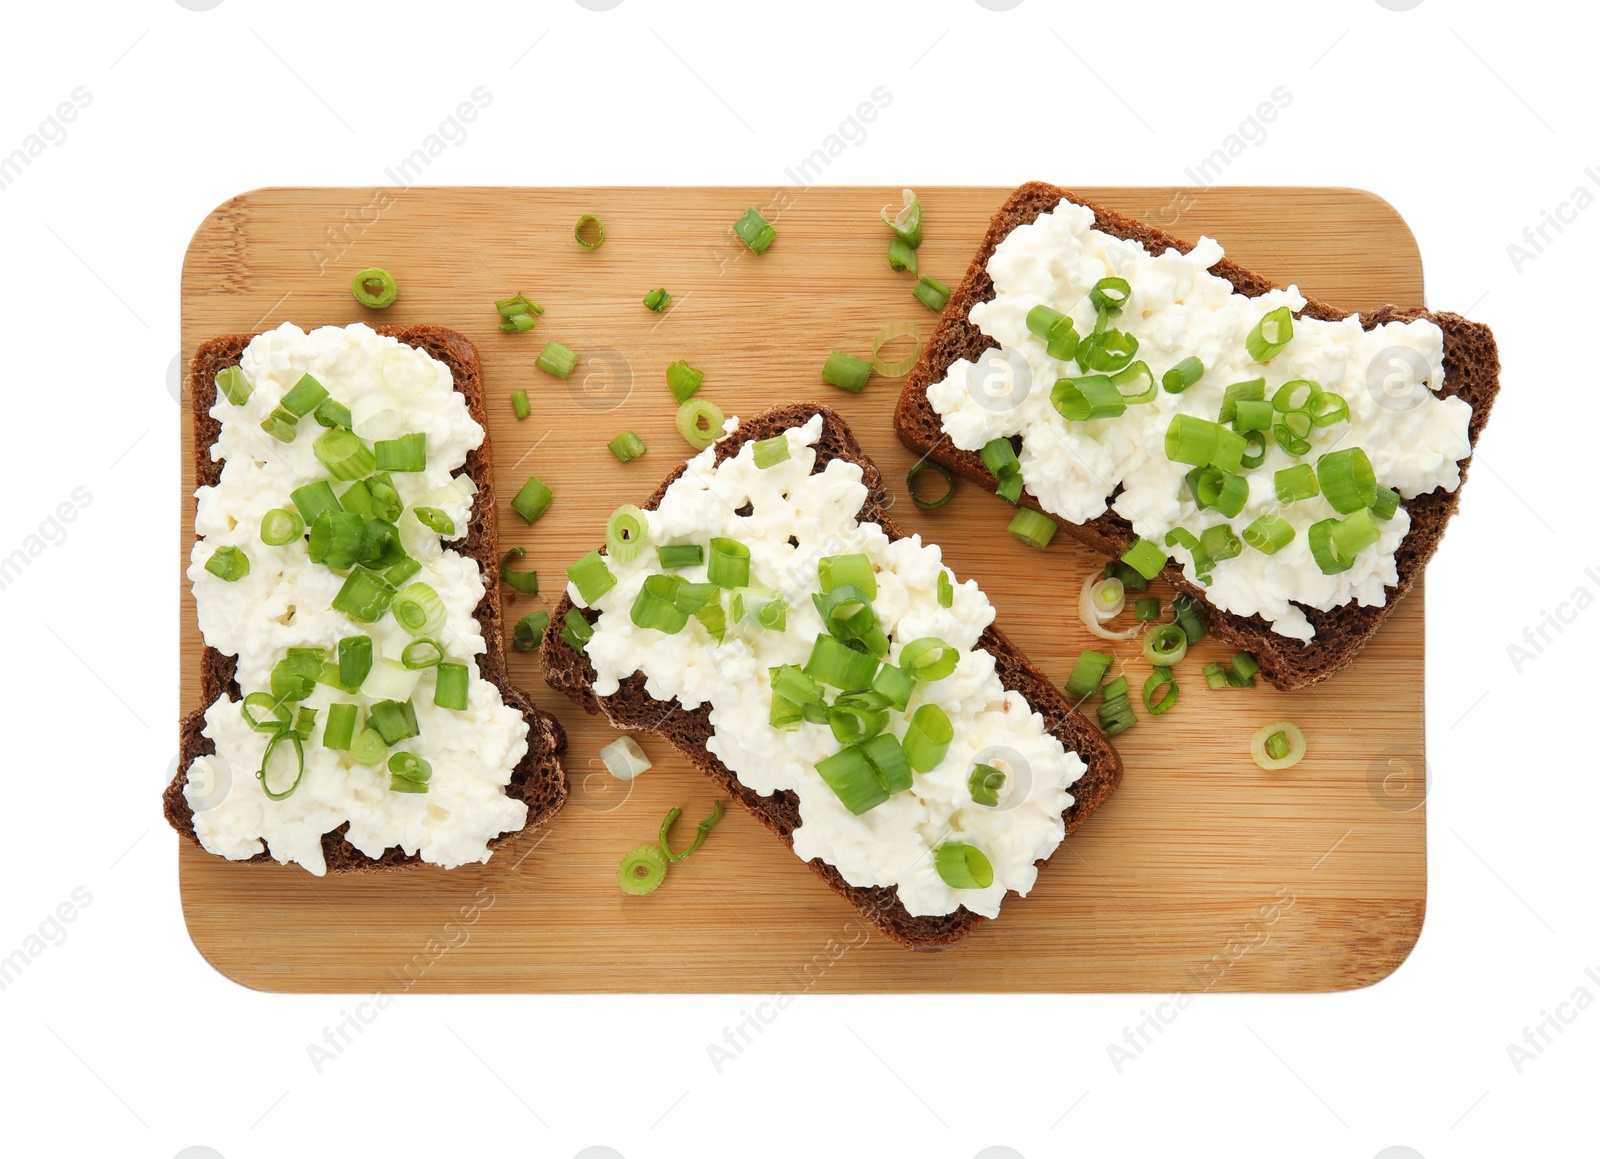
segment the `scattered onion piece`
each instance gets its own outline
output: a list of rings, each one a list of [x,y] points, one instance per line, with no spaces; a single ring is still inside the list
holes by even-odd
[[[1251,754],[1256,764],[1266,770],[1282,770],[1298,764],[1308,751],[1304,733],[1290,721],[1280,721],[1264,726],[1255,733],[1251,740]],[[1288,745],[1281,756],[1274,756],[1268,747],[1277,736],[1282,738],[1277,745],[1281,750],[1283,744]]]
[[[885,378],[898,378],[908,374],[916,364],[922,348],[920,331],[915,322],[903,321],[884,326],[873,340],[871,364],[874,370]],[[911,338],[912,346],[910,353],[897,359],[886,358],[882,353],[883,347],[901,338]]]
[[[1126,640],[1135,638],[1146,626],[1137,622],[1126,630],[1112,631],[1105,628],[1093,605],[1093,591],[1102,576],[1098,569],[1089,572],[1081,589],[1078,605],[1079,618],[1091,633],[1098,638],[1108,640]]]

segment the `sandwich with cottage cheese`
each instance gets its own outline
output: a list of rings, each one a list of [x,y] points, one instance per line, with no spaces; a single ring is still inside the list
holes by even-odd
[[[837,414],[814,404],[794,404],[737,424],[672,475],[643,506],[620,508],[608,524],[607,544],[570,567],[567,596],[554,613],[544,641],[546,681],[617,727],[659,733],[776,834],[885,935],[912,949],[947,947],[999,912],[1007,893],[1027,894],[1051,853],[1115,790],[1122,766],[1111,746],[993,626],[994,609],[975,582],[954,576],[935,546],[901,533],[888,515],[882,478]]]
[[[445,868],[486,861],[501,842],[553,815],[567,797],[564,732],[506,681],[491,477],[477,350],[458,332],[424,326],[377,331],[360,324],[303,331],[289,323],[269,333],[213,339],[201,346],[191,365],[197,484],[189,578],[205,648],[201,662],[202,704],[181,722],[179,771],[163,799],[170,824],[207,851],[230,860],[294,862],[316,875],[429,864]]]
[[[1143,553],[1176,589],[1201,601],[1213,634],[1256,655],[1263,677],[1284,690],[1316,683],[1350,662],[1419,576],[1457,506],[1460,484],[1498,388],[1498,358],[1490,330],[1454,314],[1388,306],[1364,315],[1350,314],[1274,284],[1225,259],[1221,246],[1207,237],[1192,245],[1044,183],[1021,186],[1004,204],[901,394],[896,429],[907,446],[1010,500],[1051,516],[1076,537],[1108,554]]]

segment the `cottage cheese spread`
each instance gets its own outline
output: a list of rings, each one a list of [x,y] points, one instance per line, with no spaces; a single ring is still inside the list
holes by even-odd
[[[1296,317],[1292,341],[1266,365],[1250,361],[1244,339],[1265,314],[1284,305],[1299,311],[1306,302],[1294,286],[1253,298],[1238,294],[1228,281],[1207,272],[1224,254],[1217,242],[1203,237],[1187,256],[1172,249],[1158,256],[1092,228],[1092,211],[1065,200],[1055,210],[1009,233],[987,264],[997,295],[971,309],[970,321],[1001,345],[978,361],[960,360],[927,393],[954,445],[975,452],[995,437],[1021,435],[1020,465],[1025,486],[1048,512],[1074,523],[1088,522],[1110,507],[1132,523],[1135,533],[1161,546],[1169,529],[1180,525],[1197,535],[1208,526],[1230,521],[1236,533],[1262,514],[1275,513],[1295,527],[1294,541],[1273,556],[1251,549],[1216,564],[1206,598],[1217,607],[1244,616],[1259,613],[1281,635],[1308,641],[1315,634],[1300,605],[1328,610],[1349,602],[1381,606],[1397,576],[1395,552],[1411,525],[1404,507],[1383,525],[1380,542],[1359,554],[1349,571],[1325,576],[1312,557],[1306,531],[1311,524],[1337,514],[1322,496],[1285,505],[1275,499],[1273,472],[1341,447],[1363,447],[1379,481],[1407,499],[1460,483],[1459,461],[1470,454],[1468,403],[1438,395],[1444,379],[1441,330],[1424,319],[1363,330],[1357,315],[1335,322]],[[1351,421],[1314,433],[1312,452],[1300,460],[1269,444],[1264,464],[1250,473],[1247,507],[1230,520],[1215,510],[1199,511],[1183,483],[1190,466],[1167,460],[1162,440],[1174,413],[1216,419],[1227,384],[1265,376],[1268,399],[1287,380],[1310,379],[1347,400]],[[1138,338],[1137,358],[1146,361],[1156,378],[1191,354],[1204,362],[1205,376],[1180,395],[1158,390],[1155,402],[1131,406],[1118,418],[1069,423],[1050,404],[1055,380],[1082,374],[1076,363],[1053,359],[1024,323],[1029,309],[1043,303],[1071,316],[1080,335],[1092,331],[1096,314],[1087,292],[1106,276],[1122,276],[1132,287],[1127,305],[1110,325]],[[1190,581],[1199,582],[1189,551],[1173,547]]]
[[[512,772],[527,751],[527,723],[477,671],[485,644],[473,611],[485,592],[477,562],[441,545],[439,536],[419,525],[410,508],[416,503],[442,508],[464,535],[471,505],[470,489],[452,475],[484,438],[442,362],[360,324],[304,332],[289,323],[250,342],[239,365],[254,390],[241,407],[220,396],[210,412],[222,425],[211,457],[225,461],[219,484],[197,490],[196,541],[189,569],[201,631],[210,647],[238,657],[237,680],[245,693],[269,688],[272,669],[290,647],[324,647],[332,659],[339,639],[361,633],[372,637],[374,656],[396,660],[411,638],[388,613],[375,624],[359,624],[330,608],[344,577],[309,560],[304,539],[275,548],[259,538],[260,518],[272,508],[292,508],[291,490],[329,476],[311,449],[322,428],[311,416],[301,419],[293,443],[278,442],[259,426],[303,374],[310,373],[354,414],[354,431],[369,441],[416,430],[426,433],[426,470],[391,476],[407,510],[398,523],[407,553],[423,566],[415,578],[436,590],[448,612],[437,638],[450,660],[470,669],[468,708],[458,712],[433,705],[433,669],[422,676],[412,697],[420,734],[396,745],[431,763],[433,774],[426,794],[391,793],[385,766],[364,767],[319,743],[329,703],[352,702],[366,709],[376,698],[319,685],[302,704],[318,710],[317,730],[305,745],[305,773],[298,789],[284,800],[270,800],[256,776],[268,737],[247,727],[237,702],[224,695],[206,710],[203,734],[215,743],[217,756],[196,758],[185,791],[202,847],[230,859],[248,859],[266,848],[276,860],[325,873],[321,836],[347,822],[349,843],[372,858],[393,846],[447,868],[488,859],[488,840],[525,824],[527,806],[504,793]],[[213,551],[232,544],[249,556],[250,573],[231,584],[204,570]]]
[[[938,604],[941,551],[913,536],[891,542],[879,525],[855,521],[867,495],[860,467],[837,458],[813,474],[822,417],[785,432],[791,458],[765,470],[755,467],[751,442],[717,466],[712,447],[698,455],[648,516],[649,547],[629,563],[608,561],[618,583],[596,600],[600,615],[586,650],[596,672],[594,691],[605,697],[636,671],[644,674],[649,695],[693,709],[708,702],[714,734],[706,746],[748,787],[764,796],[783,789],[797,793],[802,823],[793,833],[795,853],[830,863],[854,886],[898,886],[899,900],[912,915],[947,914],[960,907],[995,917],[1007,889],[1026,895],[1037,875],[1036,861],[1049,856],[1064,837],[1062,813],[1073,801],[1067,788],[1085,772],[1080,757],[1064,749],[1020,694],[1002,688],[991,653],[976,645],[995,612],[974,581],[954,585],[952,608]],[[955,671],[945,679],[919,684],[906,711],[934,702],[947,713],[956,734],[942,762],[904,791],[859,816],[851,814],[814,768],[841,747],[826,725],[805,723],[786,731],[770,726],[769,668],[784,664],[804,665],[823,626],[809,594],[818,590],[817,561],[824,556],[864,552],[877,570],[874,610],[893,643],[886,660],[896,662],[904,642],[937,635],[962,653]],[[646,577],[658,569],[655,546],[708,540],[716,535],[736,538],[751,549],[751,583],[782,593],[788,606],[786,631],[731,630],[719,646],[696,619],[674,635],[634,626],[629,611]],[[985,889],[952,889],[935,870],[932,849],[951,840],[981,848],[994,869],[994,882]],[[967,778],[977,760],[1005,768],[1008,782],[997,807],[980,806],[972,801]],[[693,583],[706,579],[702,565],[675,572]],[[889,730],[902,734],[906,717],[893,713]],[[584,607],[575,585],[568,584],[573,601]]]

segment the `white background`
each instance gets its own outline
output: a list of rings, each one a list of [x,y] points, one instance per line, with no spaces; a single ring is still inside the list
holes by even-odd
[[[0,556],[81,487],[93,502],[0,598],[8,643],[0,957],[21,946],[76,888],[93,898],[0,995],[0,1148],[9,1154],[226,1155],[433,1153],[684,1155],[1226,1155],[1408,1157],[1591,1154],[1600,1011],[1586,1004],[1520,1072],[1507,1048],[1579,988],[1600,999],[1600,945],[1594,908],[1594,663],[1600,613],[1585,610],[1518,673],[1507,647],[1580,587],[1600,595],[1595,526],[1594,279],[1597,231],[1592,32],[1571,25],[1578,6],[1355,0],[1326,4],[1018,5],[1000,13],[968,0],[908,4],[680,5],[634,0],[600,13],[574,3],[366,4],[130,0],[113,4],[8,4],[0,82],[0,155],[19,145],[80,85],[93,101],[0,195],[0,315],[6,327]],[[1228,183],[1351,185],[1377,190],[1406,216],[1425,258],[1429,304],[1491,323],[1501,346],[1504,389],[1428,584],[1429,900],[1425,932],[1409,962],[1375,988],[1336,996],[1204,996],[1119,1075],[1106,1054],[1153,997],[805,997],[720,1076],[705,1051],[752,1001],[736,995],[677,998],[403,997],[339,1060],[315,1074],[306,1051],[355,999],[254,994],[216,974],[191,946],[179,911],[174,837],[158,813],[176,718],[173,510],[179,420],[167,379],[177,348],[179,267],[191,230],[218,201],[259,184],[375,184],[479,84],[495,101],[427,175],[448,184],[776,184],[879,84],[894,102],[826,174],[830,183],[1177,184],[1280,84],[1293,104],[1228,170]],[[1507,248],[1583,186],[1585,204],[1518,269]]]

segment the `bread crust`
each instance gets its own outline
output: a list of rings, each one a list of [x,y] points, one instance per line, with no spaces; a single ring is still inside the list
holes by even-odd
[[[485,591],[475,610],[487,650],[477,659],[481,676],[497,686],[504,701],[520,712],[529,726],[528,752],[514,770],[506,793],[529,806],[523,830],[542,824],[560,810],[569,792],[564,761],[566,734],[554,717],[538,708],[510,682],[506,669],[491,455],[481,369],[476,349],[464,335],[442,327],[422,325],[374,329],[426,352],[449,367],[456,389],[465,397],[470,415],[485,431],[484,443],[468,454],[463,470],[477,484],[467,534],[450,546],[479,564]],[[205,710],[223,694],[242,697],[235,677],[236,659],[207,646],[201,656],[202,706],[181,718],[179,729],[179,772],[163,794],[164,815],[175,830],[198,846],[191,809],[183,793],[189,767],[195,757],[215,753],[214,742],[202,735]],[[223,463],[212,459],[209,452],[220,434],[220,423],[209,414],[216,398],[215,375],[224,367],[237,365],[254,334],[215,337],[201,345],[190,365],[189,386],[193,417],[195,485],[214,486],[220,480]],[[322,843],[328,874],[390,871],[424,863],[418,854],[407,855],[398,847],[389,847],[377,858],[368,857],[348,842],[348,822],[323,836]],[[516,835],[513,831],[490,840],[489,847],[495,849]],[[272,861],[272,855],[264,849],[248,861]]]
[[[748,788],[705,746],[712,733],[709,704],[687,712],[675,699],[664,703],[651,697],[639,672],[622,682],[618,692],[602,697],[593,691],[595,672],[586,655],[571,649],[560,637],[563,618],[574,605],[566,594],[552,614],[543,643],[545,680],[591,714],[604,716],[615,728],[653,733],[675,746],[693,765],[793,849],[793,832],[800,824],[797,795],[784,789],[765,797]],[[996,627],[989,626],[978,642],[995,657],[1002,686],[1018,692],[1045,718],[1047,730],[1084,760],[1087,772],[1070,788],[1075,803],[1062,814],[1069,836],[1114,792],[1122,776],[1122,761],[1109,742]],[[817,446],[816,471],[834,458],[860,465],[869,495],[857,520],[879,524],[892,540],[905,535],[888,514],[889,495],[877,466],[862,451],[843,419],[829,408],[812,402],[780,406],[741,423],[737,437],[715,443],[717,463],[734,454],[747,441],[775,436],[820,414],[824,432]],[[913,917],[899,901],[895,887],[852,887],[834,867],[816,858],[806,864],[881,932],[904,947],[916,950],[943,949],[960,941],[987,919],[962,907],[948,915]],[[679,466],[641,506],[653,510],[686,467]]]
[[[944,436],[941,418],[928,401],[927,388],[947,375],[950,365],[962,358],[972,359],[998,344],[967,320],[973,306],[996,295],[986,267],[999,243],[1015,228],[1031,222],[1066,199],[1092,211],[1095,229],[1140,245],[1157,256],[1170,247],[1187,254],[1193,244],[1049,184],[1031,181],[1015,190],[997,212],[962,282],[951,296],[920,359],[907,379],[895,412],[895,430],[906,446],[992,493],[997,485],[978,454],[958,449]],[[1177,563],[1169,560],[1161,575],[1174,588],[1199,600],[1211,633],[1232,646],[1254,653],[1265,679],[1279,690],[1299,690],[1326,679],[1350,663],[1413,586],[1435,549],[1459,503],[1460,485],[1452,492],[1442,488],[1403,502],[1413,524],[1396,552],[1398,583],[1387,587],[1385,605],[1366,608],[1352,602],[1327,611],[1301,606],[1316,633],[1309,644],[1277,634],[1260,614],[1243,617],[1211,606],[1204,587],[1188,582]],[[1499,359],[1490,329],[1452,313],[1386,305],[1361,317],[1365,329],[1389,322],[1428,319],[1443,331],[1445,380],[1440,396],[1459,396],[1473,407],[1468,434],[1475,447],[1499,388]],[[1105,555],[1119,556],[1136,538],[1128,521],[1108,508],[1106,513],[1080,525],[1051,516],[1070,535]],[[1211,268],[1242,294],[1255,297],[1279,286],[1226,258]],[[1300,314],[1332,322],[1350,314],[1310,297]],[[1026,490],[1021,505],[1048,515]],[[1463,486],[1471,456],[1460,463]]]

